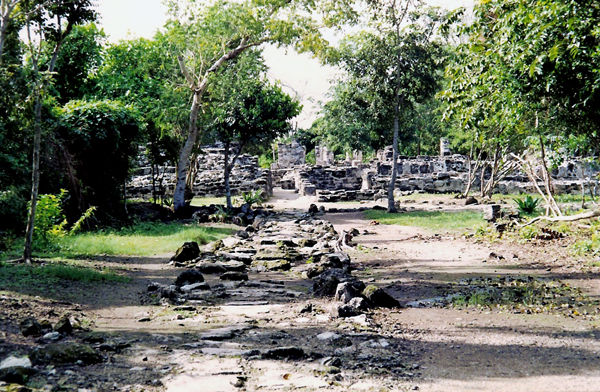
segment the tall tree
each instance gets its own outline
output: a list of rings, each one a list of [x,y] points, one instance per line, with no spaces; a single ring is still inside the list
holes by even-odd
[[[323,12],[319,23],[311,17],[311,12],[316,11],[316,3],[311,0],[254,0],[232,1],[221,0],[202,2],[173,0],[168,2],[172,19],[168,26],[168,34],[171,38],[185,82],[192,94],[188,129],[186,133],[186,140],[180,151],[177,170],[177,183],[174,196],[174,208],[178,210],[186,205],[185,194],[186,177],[193,149],[198,138],[198,116],[204,95],[215,74],[245,51],[267,42],[283,45],[292,45],[299,51],[322,51],[326,46],[326,42],[319,33],[319,26],[339,23],[342,17],[355,15],[351,8],[352,2],[329,0],[318,3]]]
[[[407,129],[409,121],[406,117],[413,109],[415,104],[424,102],[436,92],[438,81],[436,74],[442,65],[443,55],[440,44],[432,39],[442,15],[436,9],[419,8],[419,2],[410,0],[387,0],[385,1],[367,1],[371,11],[370,29],[348,37],[332,55],[330,59],[340,65],[347,72],[342,84],[337,87],[337,93],[345,97],[345,101],[336,109],[345,115],[350,112],[352,117],[347,118],[350,127],[346,131],[351,139],[366,139],[364,136],[356,138],[355,131],[361,128],[370,135],[389,135],[389,129],[393,129],[392,138],[393,151],[391,179],[388,189],[388,212],[395,212],[394,194],[397,172],[398,152],[401,128]],[[379,144],[382,140],[375,139],[371,136],[366,136]]]
[[[34,106],[34,131],[31,200],[28,219],[23,257],[27,263],[31,263],[33,234],[40,178],[40,156],[42,132],[42,107],[44,91],[55,68],[58,55],[66,37],[70,34],[75,25],[86,23],[95,19],[96,15],[92,8],[92,0],[58,0],[48,3],[37,0],[23,0],[20,5],[28,10],[25,26],[27,30],[29,55],[32,69],[31,77]],[[49,59],[45,75],[40,68],[43,56],[48,56]]]
[[[219,77],[210,90],[210,108],[208,130],[215,138],[224,144],[224,178],[227,208],[232,208],[230,178],[231,172],[240,154],[250,147],[257,151],[270,145],[275,138],[287,132],[291,129],[289,121],[300,112],[300,106],[298,102],[283,92],[279,86],[270,84],[266,78],[266,69],[258,66],[262,63],[258,51],[249,51],[242,55]]]
[[[448,115],[458,119],[476,135],[475,142],[479,139],[491,146],[509,145],[513,140],[520,140],[521,151],[538,151],[541,164],[548,203],[554,214],[561,215],[552,197],[547,155],[545,148],[548,141],[562,134],[583,134],[596,150],[599,144],[600,108],[598,101],[600,97],[600,52],[599,37],[600,8],[596,1],[522,0],[509,1],[491,0],[476,4],[474,22],[463,29],[469,41],[460,47],[457,61],[450,69],[451,84],[444,95],[450,103]]]

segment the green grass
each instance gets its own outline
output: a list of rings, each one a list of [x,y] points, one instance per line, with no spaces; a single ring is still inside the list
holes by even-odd
[[[368,210],[364,212],[367,220],[375,220],[383,224],[421,227],[429,230],[436,231],[444,230],[449,231],[457,231],[467,229],[475,229],[486,224],[482,213],[470,211],[453,212],[431,211],[420,211],[406,212],[390,214],[384,211]]]
[[[212,204],[219,205],[225,205],[226,203],[226,198],[224,197],[194,197],[191,202],[191,206],[197,206],[195,207],[203,206],[207,206]]]
[[[58,238],[56,244],[60,250],[60,256],[75,255],[119,255],[146,256],[159,254],[172,253],[185,242],[194,241],[203,244],[222,238],[230,234],[233,230],[226,228],[203,227],[195,225],[184,225],[177,223],[162,224],[158,223],[143,223],[130,228],[124,228],[120,230],[114,230],[86,233]]]
[[[35,286],[43,288],[56,283],[62,280],[85,282],[113,282],[126,283],[130,281],[130,278],[118,274],[108,269],[101,270],[79,266],[53,262],[41,265],[34,265],[16,264],[0,262],[0,286],[4,289],[17,288],[23,286]]]

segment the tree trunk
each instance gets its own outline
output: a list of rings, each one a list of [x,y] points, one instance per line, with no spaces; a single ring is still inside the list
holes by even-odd
[[[189,161],[192,151],[197,139],[198,133],[197,120],[200,107],[200,96],[201,92],[195,91],[193,95],[193,100],[190,112],[190,122],[188,132],[188,136],[184,145],[180,152],[177,167],[177,177],[176,186],[173,197],[173,204],[175,211],[185,206],[186,206],[185,194],[187,173],[189,165]]]
[[[31,200],[28,219],[23,257],[24,261],[29,264],[32,262],[32,249],[34,228],[37,205],[37,200],[39,192],[40,172],[41,131],[42,132],[41,122],[42,112],[42,106],[41,93],[38,86],[36,90],[35,121],[34,150],[33,148],[32,185]]]
[[[399,110],[400,106],[403,101],[403,96],[397,95],[395,103],[394,114],[394,124],[393,145],[393,149],[392,170],[390,182],[388,189],[388,206],[387,213],[393,213],[397,212],[395,205],[394,197],[394,193],[397,176],[398,143],[399,135]]]
[[[226,203],[227,209],[232,209],[233,207],[231,199],[230,176],[231,168],[229,164],[229,157],[230,141],[225,142],[224,159],[224,181],[225,187]]]

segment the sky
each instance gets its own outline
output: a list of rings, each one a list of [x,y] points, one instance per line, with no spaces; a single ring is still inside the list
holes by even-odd
[[[303,112],[294,120],[300,128],[308,128],[317,116],[318,112],[318,102],[327,100],[326,95],[329,88],[329,81],[336,75],[336,69],[328,66],[323,66],[308,54],[298,54],[291,50],[279,49],[268,45],[264,50],[264,55],[266,62],[270,69],[269,77],[280,82],[288,94],[298,97],[303,105]],[[166,7],[162,4],[162,0],[96,0],[100,17],[99,24],[108,36],[111,42],[137,37],[151,38],[157,30],[163,26],[166,20]],[[449,9],[453,9],[462,6],[472,6],[474,0],[428,0],[427,3]]]

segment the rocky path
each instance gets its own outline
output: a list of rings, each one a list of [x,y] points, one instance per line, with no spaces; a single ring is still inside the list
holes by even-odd
[[[77,308],[93,321],[93,333],[84,339],[104,355],[102,363],[90,365],[49,366],[37,377],[52,385],[62,385],[63,390],[96,391],[278,391],[282,390],[381,391],[600,391],[600,323],[594,315],[582,316],[572,306],[560,311],[533,313],[519,309],[455,306],[442,302],[462,291],[461,284],[488,279],[494,284],[520,277],[535,279],[567,279],[571,285],[584,288],[587,300],[600,296],[600,284],[596,275],[559,273],[540,262],[541,256],[510,245],[482,245],[450,233],[429,233],[417,228],[368,224],[360,212],[331,213],[311,218],[303,212],[310,199],[298,201],[292,193],[278,198],[288,208],[301,203],[302,211],[285,213],[248,237],[238,234],[191,263],[168,264],[169,255],[152,258],[104,258],[106,266],[126,268],[134,283],[123,285],[100,285],[84,293]],[[349,265],[327,245],[336,239],[330,223],[337,233],[356,229],[355,247],[342,249],[349,254],[352,279],[380,287],[399,301],[403,308],[375,308],[342,315],[340,302],[329,296],[315,298],[312,286],[321,272]],[[171,286],[187,267],[203,271],[203,282]],[[20,339],[24,346],[31,340]]]

